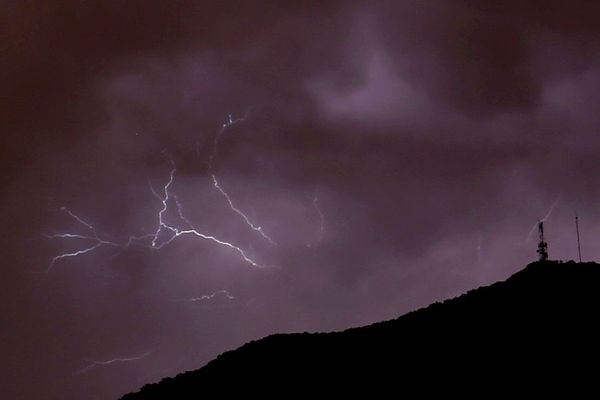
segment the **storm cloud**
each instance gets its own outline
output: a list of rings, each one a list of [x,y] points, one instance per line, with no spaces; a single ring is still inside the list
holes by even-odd
[[[110,399],[166,376],[199,367],[222,352],[273,332],[338,330],[386,319],[507,276],[535,258],[535,239],[526,240],[533,225],[557,203],[546,224],[551,258],[575,258],[574,212],[579,213],[585,259],[600,257],[592,243],[600,234],[598,140],[599,46],[598,7],[589,2],[397,1],[358,4],[354,2],[269,2],[130,1],[126,2],[20,1],[0,5],[0,95],[2,189],[0,219],[4,241],[0,302],[0,350],[4,380],[0,391],[11,398]],[[62,233],[90,234],[85,227],[60,209],[64,207],[95,227],[100,236],[124,244],[129,236],[155,233],[162,204],[153,194],[167,183],[172,165],[177,166],[170,192],[176,195],[188,220],[204,232],[237,245],[265,268],[252,268],[232,249],[186,235],[157,251],[136,245],[126,249],[103,246],[83,256],[58,260],[47,273],[52,257],[90,244],[47,236]],[[273,245],[245,223],[213,185],[213,172],[237,208],[275,240]],[[220,134],[214,164],[208,167],[218,133],[229,120],[239,120]],[[181,227],[174,203],[164,217]]]

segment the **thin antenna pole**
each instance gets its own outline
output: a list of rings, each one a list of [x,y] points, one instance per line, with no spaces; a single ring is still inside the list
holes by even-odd
[[[578,254],[579,258],[579,262],[582,262],[581,251],[580,241],[580,237],[578,221],[578,216],[579,215],[575,214],[575,219],[577,236]]]

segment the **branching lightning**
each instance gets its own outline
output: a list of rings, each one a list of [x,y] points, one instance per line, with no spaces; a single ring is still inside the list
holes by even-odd
[[[153,233],[140,236],[129,236],[125,241],[107,240],[100,238],[94,226],[88,223],[64,207],[60,210],[65,211],[68,215],[92,233],[87,235],[75,233],[64,233],[48,236],[50,238],[59,238],[92,241],[91,245],[72,252],[64,253],[53,257],[46,271],[48,274],[58,261],[67,258],[82,256],[104,246],[118,247],[123,251],[133,245],[144,247],[154,250],[158,250],[168,245],[181,236],[192,235],[235,251],[245,262],[254,267],[264,267],[248,256],[242,248],[234,244],[198,230],[184,214],[182,205],[177,197],[170,190],[175,180],[176,168],[175,163],[171,161],[172,167],[169,174],[169,178],[160,191],[156,191],[149,181],[150,189],[153,195],[162,205],[157,215],[157,224],[156,229]],[[238,215],[251,230],[258,233],[271,244],[276,245],[275,241],[267,234],[262,227],[252,222],[248,216],[236,206],[231,198],[219,182],[213,170],[213,166],[218,153],[218,146],[222,136],[228,128],[238,123],[245,121],[248,115],[248,111],[242,117],[234,118],[230,113],[226,122],[222,124],[213,141],[211,153],[208,160],[208,169],[213,181],[213,185],[226,200],[231,210]],[[174,202],[180,221],[186,224],[183,228],[167,222],[170,206]],[[323,216],[318,209],[321,219],[321,234],[323,230]],[[318,208],[315,198],[315,207]]]
[[[215,159],[218,153],[218,146],[222,136],[228,128],[238,123],[246,120],[248,116],[248,111],[243,115],[245,116],[235,119],[229,113],[228,120],[224,123],[214,139],[211,153],[208,162],[208,170],[212,178],[214,186],[225,198],[229,205],[230,209],[241,217],[249,228],[258,233],[272,245],[276,245],[275,241],[270,236],[265,233],[263,228],[251,222],[247,215],[235,206],[231,198],[219,183],[213,169]]]
[[[151,190],[154,196],[161,202],[162,206],[157,215],[158,222],[156,231],[152,234],[140,236],[130,236],[125,243],[118,243],[114,241],[109,241],[101,239],[92,225],[87,223],[65,208],[63,208],[67,213],[77,221],[92,231],[93,235],[90,236],[68,233],[49,236],[53,238],[65,238],[88,239],[95,242],[92,246],[81,249],[71,253],[65,253],[54,257],[51,262],[47,270],[48,273],[58,260],[69,257],[74,257],[86,254],[104,245],[108,245],[116,247],[126,248],[133,244],[140,245],[156,250],[159,250],[173,242],[176,238],[186,235],[193,235],[200,238],[231,249],[238,253],[244,261],[254,267],[261,268],[263,266],[249,257],[239,246],[211,235],[203,233],[196,229],[190,221],[184,216],[182,206],[178,199],[170,193],[170,186],[173,184],[176,171],[174,163],[172,163],[173,166],[170,172],[168,181],[162,188],[162,195],[156,192],[151,185]],[[180,219],[186,223],[187,227],[184,229],[168,224],[165,220],[165,215],[169,210],[169,204],[172,198],[175,203]],[[160,237],[164,231],[171,235],[166,239],[160,242]],[[144,240],[151,239],[150,245],[144,245]]]
[[[214,187],[224,196],[228,203],[231,209],[240,216],[251,229],[257,232],[266,240],[273,245],[277,244],[264,232],[263,228],[252,223],[249,219],[242,211],[235,207],[230,197],[220,185],[215,175],[211,174],[213,181]]]
[[[47,275],[55,264],[58,261],[65,258],[75,257],[89,253],[103,246],[108,246],[119,247],[120,245],[112,241],[105,240],[100,238],[95,228],[73,213],[65,207],[61,207],[60,210],[68,214],[72,218],[80,224],[84,226],[91,231],[92,235],[85,235],[69,233],[49,235],[45,235],[50,238],[56,238],[79,239],[93,242],[93,245],[71,252],[61,254],[53,257],[46,271]]]
[[[176,170],[173,168],[171,172],[169,181],[164,187],[164,197],[160,197],[163,207],[159,213],[159,224],[152,240],[152,247],[156,249],[160,249],[174,241],[177,237],[184,235],[194,235],[205,240],[211,241],[215,243],[229,248],[239,253],[243,260],[254,267],[264,267],[247,256],[245,252],[239,247],[229,242],[219,239],[212,235],[205,234],[197,230],[189,220],[184,216],[181,203],[175,197],[175,201],[179,217],[188,225],[188,229],[180,229],[164,222],[163,215],[168,209],[169,195],[169,188]],[[171,232],[172,236],[168,239],[157,245],[158,238],[163,228],[164,228]]]
[[[116,363],[122,363],[142,360],[154,352],[154,350],[152,350],[137,356],[128,357],[120,358],[114,358],[106,361],[86,360],[90,362],[90,364],[76,372],[78,374],[82,374],[87,372],[98,366],[104,366]]]
[[[171,227],[164,223],[163,218],[164,213],[168,210],[169,194],[169,188],[174,180],[174,176],[176,169],[174,165],[169,174],[169,180],[163,188],[164,197],[162,197],[153,189],[152,185],[150,185],[152,193],[160,200],[163,206],[158,214],[158,225],[157,229],[154,234],[152,241],[152,247],[155,248],[157,247],[156,243],[161,232],[163,228],[170,230],[176,234],[177,233],[177,229]]]

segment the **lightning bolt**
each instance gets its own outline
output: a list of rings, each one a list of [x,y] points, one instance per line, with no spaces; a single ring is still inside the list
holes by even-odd
[[[122,249],[117,256],[131,246],[135,245],[157,250],[161,249],[171,243],[180,236],[192,235],[230,249],[238,253],[244,261],[254,267],[264,267],[247,255],[242,248],[234,244],[198,230],[184,214],[182,206],[175,194],[171,193],[170,189],[175,180],[176,168],[175,163],[171,161],[171,168],[168,181],[158,193],[149,181],[150,189],[154,197],[163,205],[158,212],[156,229],[153,233],[140,236],[130,236],[123,244],[115,241],[101,239],[94,227],[64,207],[60,208],[91,232],[91,235],[83,235],[75,233],[65,233],[48,236],[50,238],[75,239],[92,241],[92,245],[75,251],[58,255],[52,258],[45,273],[49,273],[56,263],[62,259],[81,256],[90,253],[103,246],[119,247]],[[228,128],[247,119],[249,110],[241,117],[235,119],[230,113],[226,122],[222,124],[221,128],[214,137],[211,153],[208,160],[208,169],[213,181],[213,185],[225,199],[231,210],[238,215],[251,230],[259,234],[273,246],[277,243],[267,234],[262,227],[252,222],[248,216],[236,206],[230,196],[220,184],[213,170],[213,165],[218,153],[218,148],[221,138]],[[169,205],[174,202],[176,206],[179,219],[186,224],[185,229],[166,222],[166,217],[169,212]],[[314,204],[321,218],[321,236],[323,232],[323,216],[315,199]]]
[[[560,199],[560,196],[558,196],[544,217],[534,224],[527,236],[526,243],[530,240],[533,233],[538,226],[539,222],[545,222],[551,216],[553,211],[555,207],[558,203]]]
[[[277,244],[264,232],[263,228],[252,223],[246,215],[239,209],[235,206],[230,197],[220,185],[215,175],[211,174],[213,181],[214,186],[224,197],[227,201],[231,209],[242,218],[249,227],[253,230],[257,232],[266,240],[273,245]]]
[[[243,117],[234,119],[230,113],[228,116],[228,120],[222,124],[221,128],[215,136],[213,142],[212,151],[209,157],[208,164],[208,169],[212,178],[214,187],[217,189],[226,200],[231,210],[240,216],[248,227],[252,230],[259,233],[259,234],[272,245],[276,245],[275,241],[268,235],[264,231],[262,227],[255,224],[251,221],[245,213],[235,206],[231,198],[219,183],[213,169],[214,161],[218,153],[218,146],[222,136],[228,128],[247,119],[249,111],[246,111]]]
[[[105,361],[87,360],[91,363],[75,373],[82,374],[87,372],[98,366],[104,366],[116,363],[122,363],[142,360],[154,352],[154,348],[153,350],[149,351],[138,356],[127,357],[121,358],[115,358]]]
[[[161,199],[163,207],[159,213],[159,224],[152,241],[152,247],[156,249],[160,249],[174,241],[177,238],[184,235],[193,235],[201,238],[229,248],[237,252],[242,258],[246,262],[255,267],[261,268],[264,267],[248,257],[244,251],[239,247],[229,242],[219,239],[214,236],[203,233],[196,229],[192,223],[184,215],[181,203],[175,198],[175,201],[179,217],[188,225],[188,229],[181,229],[171,226],[164,222],[163,215],[168,209],[169,193],[169,186],[171,185],[175,171],[175,167],[171,171],[169,182],[164,187],[164,197],[157,196]],[[157,244],[158,237],[162,230],[163,227],[172,233],[172,236],[164,242]]]
[[[215,136],[213,142],[212,151],[209,157],[208,164],[208,170],[212,172],[214,161],[218,153],[218,147],[220,140],[222,136],[228,128],[238,123],[246,120],[248,116],[249,110],[247,110],[244,116],[234,119],[230,113],[228,116],[228,120],[222,124],[221,128]]]
[[[65,207],[61,207],[60,210],[66,213],[77,222],[91,231],[92,235],[85,235],[69,233],[47,235],[45,236],[52,239],[55,238],[80,239],[81,240],[92,241],[93,245],[71,252],[61,254],[53,257],[49,265],[46,270],[46,274],[48,274],[56,263],[58,261],[66,258],[75,257],[89,253],[103,246],[119,247],[120,245],[112,241],[105,240],[100,238],[95,228],[91,225]]]
[[[158,224],[157,229],[154,234],[151,244],[153,248],[157,248],[157,243],[159,236],[164,228],[169,230],[176,235],[179,230],[166,224],[163,219],[164,213],[168,211],[168,203],[170,198],[169,193],[169,188],[173,182],[176,171],[175,165],[171,161],[172,167],[169,175],[169,179],[163,188],[164,197],[160,196],[154,189],[150,182],[150,187],[151,191],[156,198],[162,203],[162,207],[158,214]]]
[[[184,299],[176,299],[172,301],[198,302],[202,302],[209,301],[215,298],[219,297],[223,297],[227,299],[228,300],[234,300],[235,298],[234,296],[230,294],[227,290],[220,290],[210,294],[197,297],[195,297]]]
[[[63,210],[78,222],[88,228],[94,234],[90,236],[68,233],[49,236],[53,238],[84,239],[91,240],[95,242],[92,246],[81,249],[74,252],[61,254],[52,258],[51,262],[47,270],[47,274],[58,260],[70,257],[74,257],[86,254],[104,245],[108,245],[125,249],[133,244],[137,244],[146,239],[151,239],[150,245],[143,246],[154,250],[158,250],[168,245],[181,236],[192,235],[200,238],[228,248],[238,253],[244,261],[254,267],[260,268],[265,267],[249,257],[242,248],[234,244],[211,235],[201,232],[184,216],[182,206],[176,196],[172,195],[169,190],[175,179],[176,168],[174,162],[172,162],[172,168],[169,175],[169,179],[162,189],[162,195],[155,191],[150,184],[153,195],[161,202],[162,206],[157,215],[158,222],[156,231],[152,234],[140,236],[130,236],[126,242],[121,244],[113,241],[104,240],[99,237],[94,227],[63,207]],[[175,202],[180,219],[186,223],[187,227],[184,229],[168,224],[165,220],[165,215],[169,210],[169,204],[172,198]],[[164,232],[171,235],[166,239],[160,242],[160,237]]]

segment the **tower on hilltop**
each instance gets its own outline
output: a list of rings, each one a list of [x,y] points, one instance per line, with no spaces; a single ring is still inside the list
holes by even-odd
[[[539,237],[539,241],[538,245],[537,252],[539,256],[539,261],[544,261],[548,260],[548,249],[547,251],[548,246],[544,239],[544,230],[543,221],[539,221],[538,224]]]

